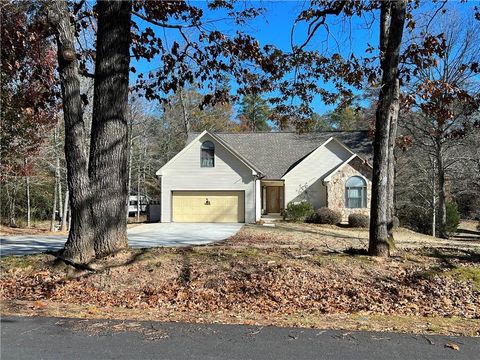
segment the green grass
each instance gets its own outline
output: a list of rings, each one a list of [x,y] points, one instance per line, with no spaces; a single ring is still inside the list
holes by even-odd
[[[480,291],[480,268],[466,267],[457,267],[457,268],[450,270],[445,273],[445,275],[448,275],[460,280],[465,281],[472,281],[473,285],[473,287],[476,291]]]
[[[423,273],[424,277],[430,278],[434,276],[450,276],[461,281],[472,281],[474,290],[480,291],[480,268],[474,267],[455,267],[452,269],[445,270],[438,266],[434,266],[428,270]]]
[[[16,268],[25,269],[30,267],[34,267],[40,260],[43,255],[35,255],[13,256],[7,256],[1,259],[0,260],[0,267],[6,269]]]

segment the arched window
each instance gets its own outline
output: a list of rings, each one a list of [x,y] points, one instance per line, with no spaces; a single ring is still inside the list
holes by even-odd
[[[346,185],[346,208],[367,208],[367,187],[366,181],[362,177],[356,176],[352,176],[347,180]]]
[[[201,167],[214,167],[214,153],[215,149],[214,144],[210,141],[206,141],[202,143],[201,148]]]

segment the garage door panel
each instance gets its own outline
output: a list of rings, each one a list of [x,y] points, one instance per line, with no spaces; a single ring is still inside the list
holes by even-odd
[[[172,221],[177,222],[244,222],[244,192],[238,191],[173,191],[172,198]]]

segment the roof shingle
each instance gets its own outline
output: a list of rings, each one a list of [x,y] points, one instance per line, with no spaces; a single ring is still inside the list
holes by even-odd
[[[271,179],[280,179],[294,165],[330,138],[334,137],[360,156],[370,160],[372,153],[372,142],[367,131],[330,131],[326,132],[320,132],[300,134],[293,132],[259,132],[247,133],[215,132],[214,134],[228,144],[234,150],[262,171],[266,178]],[[186,143],[190,143],[200,133],[191,133]]]

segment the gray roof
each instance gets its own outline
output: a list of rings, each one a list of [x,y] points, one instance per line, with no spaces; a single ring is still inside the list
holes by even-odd
[[[261,132],[247,133],[215,132],[214,134],[226,143],[233,149],[256,167],[269,179],[279,179],[299,162],[331,137],[333,137],[345,145],[353,152],[367,159],[371,158],[373,152],[372,143],[368,131],[333,131],[298,134],[294,132]],[[186,143],[190,143],[200,133],[191,133]]]

